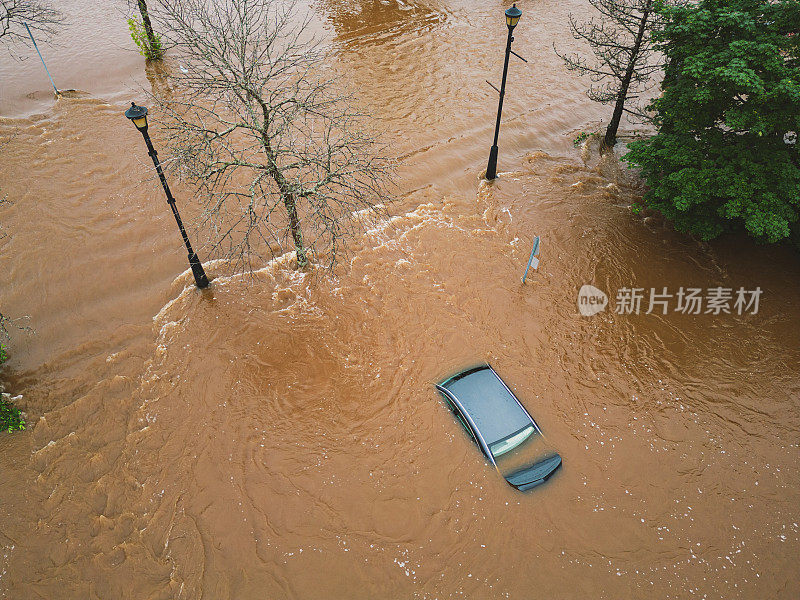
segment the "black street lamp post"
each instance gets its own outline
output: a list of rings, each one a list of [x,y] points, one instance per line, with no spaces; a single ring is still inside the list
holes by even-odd
[[[169,204],[179,228],[188,253],[188,258],[197,287],[202,289],[208,287],[209,281],[199,259],[193,250],[183,224],[161,166],[155,149],[148,133],[147,108],[142,106],[137,106],[133,101],[131,107],[125,111],[125,116],[130,119],[142,134],[148,149],[149,154],[152,159],[164,190]]]
[[[485,178],[490,181],[496,178],[496,171],[498,152],[498,138],[507,76],[509,60],[511,52],[511,45],[514,39],[512,33],[520,18],[522,13],[514,4],[511,8],[507,9],[505,13],[508,29],[508,35],[505,56],[504,67],[501,85],[499,92],[499,101],[495,131],[493,144],[490,150],[490,154]]]

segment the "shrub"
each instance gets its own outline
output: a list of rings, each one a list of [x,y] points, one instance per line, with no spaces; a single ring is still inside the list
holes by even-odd
[[[26,426],[25,422],[19,410],[8,402],[5,398],[0,397],[0,432],[5,431],[11,432],[25,430]]]
[[[24,430],[26,426],[25,422],[19,410],[15,407],[7,400],[8,394],[2,394],[0,397],[0,432],[5,431],[10,432]],[[0,366],[7,360],[7,356],[6,347],[0,344]],[[0,386],[0,392],[2,392],[2,386]]]
[[[163,50],[160,36],[154,34],[152,39],[149,39],[142,23],[134,18],[128,18],[128,24],[131,37],[139,49],[141,55],[148,59],[160,59],[163,55]]]

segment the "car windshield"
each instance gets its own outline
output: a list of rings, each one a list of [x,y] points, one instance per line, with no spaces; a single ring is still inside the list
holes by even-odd
[[[491,444],[489,448],[492,454],[496,458],[514,449],[520,445],[536,432],[533,425],[529,425],[503,439]]]

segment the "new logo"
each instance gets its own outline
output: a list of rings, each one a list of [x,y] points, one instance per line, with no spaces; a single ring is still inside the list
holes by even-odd
[[[589,284],[581,286],[578,296],[577,304],[579,313],[583,316],[590,317],[604,310],[608,304],[608,297],[603,291]]]

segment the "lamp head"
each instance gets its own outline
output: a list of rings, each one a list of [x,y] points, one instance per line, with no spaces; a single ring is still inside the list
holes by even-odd
[[[522,14],[522,11],[516,7],[516,4],[513,4],[511,8],[507,9],[505,13],[508,29],[513,29],[517,24]]]
[[[126,117],[130,119],[139,131],[146,132],[148,127],[147,116],[148,108],[141,106],[137,106],[133,101],[130,107],[124,113]]]

